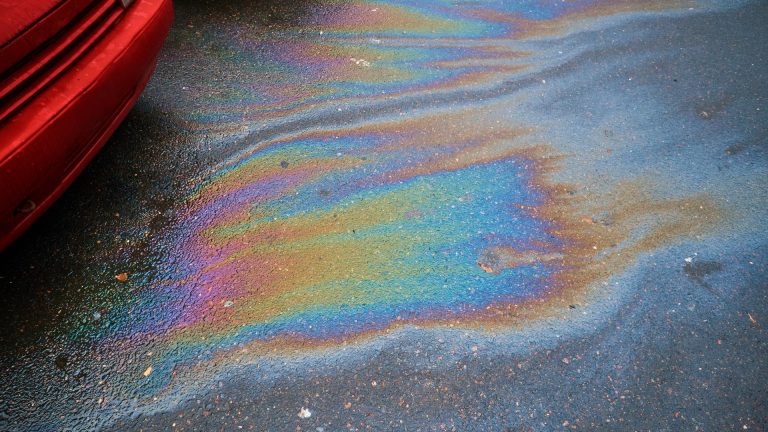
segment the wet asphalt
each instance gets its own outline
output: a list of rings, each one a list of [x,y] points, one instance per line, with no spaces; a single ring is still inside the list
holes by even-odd
[[[152,82],[113,138],[62,198],[29,231],[0,256],[0,363],[1,367],[0,430],[404,430],[532,430],[768,430],[768,238],[765,234],[768,158],[766,151],[768,8],[762,1],[703,13],[643,17],[617,21],[546,44],[595,47],[574,60],[466,97],[491,98],[494,92],[515,95],[535,82],[573,79],[549,98],[523,106],[525,120],[536,119],[538,109],[551,117],[539,126],[545,130],[573,112],[607,112],[604,123],[589,116],[551,134],[555,149],[574,131],[586,153],[599,146],[576,132],[610,124],[603,137],[626,134],[636,152],[601,162],[576,154],[557,176],[575,184],[597,183],[604,168],[606,183],[618,182],[635,168],[679,181],[658,186],[659,195],[690,196],[705,190],[721,198],[729,212],[743,216],[723,222],[731,231],[669,243],[631,258],[633,265],[618,272],[623,290],[609,294],[605,304],[595,301],[595,322],[573,333],[554,325],[540,338],[524,324],[482,335],[424,332],[417,326],[360,343],[348,342],[333,348],[330,361],[314,360],[297,351],[261,364],[258,356],[244,367],[199,366],[211,372],[188,380],[176,397],[171,390],[126,393],[124,404],[106,409],[90,390],[113,378],[95,366],[109,357],[94,347],[126,321],[111,307],[139,296],[141,283],[125,286],[114,274],[148,274],[174,254],[163,238],[178,227],[192,195],[222,162],[288,131],[367,121],[370,111],[302,117],[278,114],[255,119],[247,135],[232,133],[234,120],[225,114],[209,115],[228,127],[220,131],[200,119],[222,88],[197,85],[211,79],[223,84],[272,77],[237,69],[238,56],[220,57],[222,41],[206,34],[228,34],[227,19],[249,29],[307,25],[319,2],[288,5],[277,2],[214,2],[176,1],[176,21]],[[463,97],[426,95],[409,99],[394,97],[382,103],[377,114],[461,105]],[[615,84],[628,67],[645,86],[636,95]],[[690,110],[695,120],[681,120],[683,110]],[[138,378],[119,386],[141,385]],[[155,393],[164,403],[152,406]]]

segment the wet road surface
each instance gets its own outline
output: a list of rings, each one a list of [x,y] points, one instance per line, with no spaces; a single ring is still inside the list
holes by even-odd
[[[0,257],[2,300],[0,416],[1,430],[765,430],[768,426],[767,263],[768,141],[768,5],[764,2],[581,1],[459,2],[397,0],[376,2],[317,1],[291,5],[263,2],[178,1],[175,25],[151,83],[124,125],[74,186],[33,229]]]

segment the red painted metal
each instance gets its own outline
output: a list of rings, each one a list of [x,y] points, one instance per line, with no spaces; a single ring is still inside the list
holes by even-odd
[[[38,218],[73,181],[109,138],[140,95],[154,68],[156,57],[169,30],[173,15],[171,0],[137,0],[126,10],[114,0],[92,1],[74,17],[69,25],[61,28],[41,46],[23,56],[19,64],[7,66],[0,63],[0,99],[0,251],[6,247]],[[32,26],[20,35],[47,33]],[[0,48],[0,58],[5,58],[3,50],[14,45],[7,43]],[[36,25],[47,21],[44,16]],[[54,10],[46,19],[56,15]]]
[[[98,1],[96,0],[40,0],[30,1],[8,0],[0,0],[0,75],[4,75],[11,67],[23,65],[24,57],[44,46],[46,42],[52,39],[60,32],[66,32],[67,27],[87,8]]]

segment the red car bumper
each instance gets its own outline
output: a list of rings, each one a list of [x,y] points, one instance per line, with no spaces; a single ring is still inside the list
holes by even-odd
[[[173,13],[171,0],[137,0],[93,47],[63,74],[0,124],[0,252],[28,228],[66,189],[101,148],[124,118],[141,93],[154,69],[157,55],[170,28]]]

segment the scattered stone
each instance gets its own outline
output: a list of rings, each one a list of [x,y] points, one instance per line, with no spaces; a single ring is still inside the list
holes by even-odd
[[[154,367],[150,366],[143,372],[143,376],[146,377],[148,377],[152,372]]]
[[[749,320],[752,325],[757,325],[757,320],[750,314],[752,313],[747,313]]]
[[[235,303],[231,300],[228,300],[224,302],[224,306],[225,308],[229,308],[233,306],[234,304]]]
[[[120,282],[126,282],[128,279],[128,274],[125,272],[115,275],[115,279]]]
[[[362,59],[350,58],[350,61],[354,62],[356,65],[366,67],[370,67],[371,65],[372,64],[368,61],[364,59]]]
[[[60,354],[55,358],[54,362],[57,368],[61,369],[62,370],[66,369],[69,360],[67,355],[65,354]]]
[[[310,418],[312,414],[310,410],[306,408],[302,407],[298,414],[298,417],[304,419]]]

